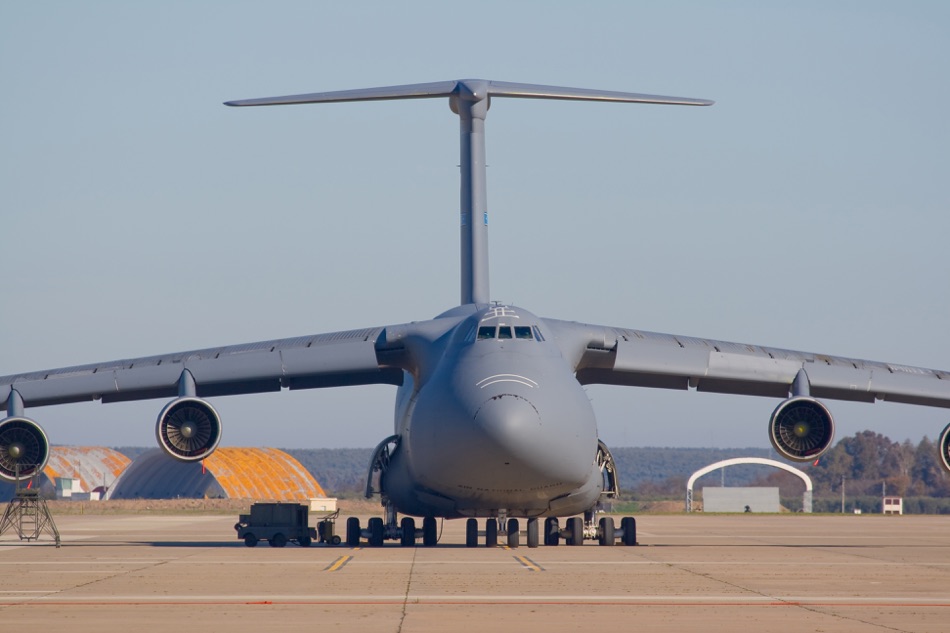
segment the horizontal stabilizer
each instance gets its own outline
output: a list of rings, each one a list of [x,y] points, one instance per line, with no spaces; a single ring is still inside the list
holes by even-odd
[[[231,101],[224,103],[229,106],[254,106],[304,104],[311,103],[433,98],[457,95],[465,100],[479,101],[489,96],[501,97],[596,101],[705,106],[715,103],[710,100],[643,94],[530,84],[472,79],[467,79],[372,88],[315,93]]]
[[[224,104],[231,106],[263,106],[405,99],[448,98],[449,107],[460,118],[460,160],[461,296],[461,305],[485,305],[489,304],[487,233],[488,222],[485,162],[484,121],[493,97],[570,100],[704,106],[713,105],[711,100],[496,81],[476,79],[435,82],[229,101]]]

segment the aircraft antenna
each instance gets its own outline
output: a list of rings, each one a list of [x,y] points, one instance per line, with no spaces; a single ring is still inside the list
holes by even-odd
[[[460,214],[461,236],[461,303],[487,305],[490,299],[487,233],[487,190],[484,123],[492,97],[503,97],[705,106],[715,103],[709,100],[494,81],[477,79],[436,82],[230,101],[224,104],[230,106],[255,106],[448,97],[451,110],[460,117]]]

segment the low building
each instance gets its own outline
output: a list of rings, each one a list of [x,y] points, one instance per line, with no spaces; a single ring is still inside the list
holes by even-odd
[[[703,511],[707,513],[712,512],[740,513],[744,512],[763,513],[780,513],[779,487],[702,487]]]

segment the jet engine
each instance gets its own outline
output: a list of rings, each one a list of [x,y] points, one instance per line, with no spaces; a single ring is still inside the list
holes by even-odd
[[[181,397],[170,402],[162,410],[158,417],[156,427],[156,436],[159,444],[164,451],[175,459],[186,462],[199,461],[209,456],[216,448],[221,438],[222,428],[220,417],[209,403],[197,397]]]
[[[771,443],[777,452],[784,458],[797,462],[806,462],[816,459],[831,445],[834,435],[834,422],[829,410],[818,400],[805,396],[799,396],[785,400],[779,404],[771,416],[769,426]]]
[[[14,481],[18,478],[28,478],[41,471],[46,466],[49,456],[49,444],[46,434],[38,424],[29,418],[21,417],[9,417],[0,421],[0,479],[8,481]]]
[[[950,471],[950,423],[944,429],[940,436],[938,447],[940,453],[941,463],[945,470]]]

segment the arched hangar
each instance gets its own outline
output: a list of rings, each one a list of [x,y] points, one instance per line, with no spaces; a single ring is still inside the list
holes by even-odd
[[[86,492],[109,489],[130,462],[129,458],[113,449],[104,447],[63,446],[51,446],[49,459],[35,485],[51,494],[55,491],[57,478],[67,478],[78,482],[78,487],[73,488]],[[14,483],[0,482],[0,502],[12,499],[15,489]]]
[[[282,501],[296,501],[326,496],[323,489],[309,472],[295,459],[283,451],[271,448],[222,447],[202,461],[182,462],[170,457],[163,451],[157,448],[142,454],[124,471],[110,491],[108,499],[217,498],[240,498]]]
[[[693,473],[687,482],[686,497],[686,512],[692,512],[693,486],[697,479],[718,469],[741,464],[754,464],[768,466],[780,469],[793,474],[801,479],[805,487],[805,491],[803,495],[803,511],[807,513],[812,512],[812,506],[813,484],[811,478],[805,473],[799,469],[779,461],[769,459],[753,457],[739,457],[720,461],[709,465]]]

